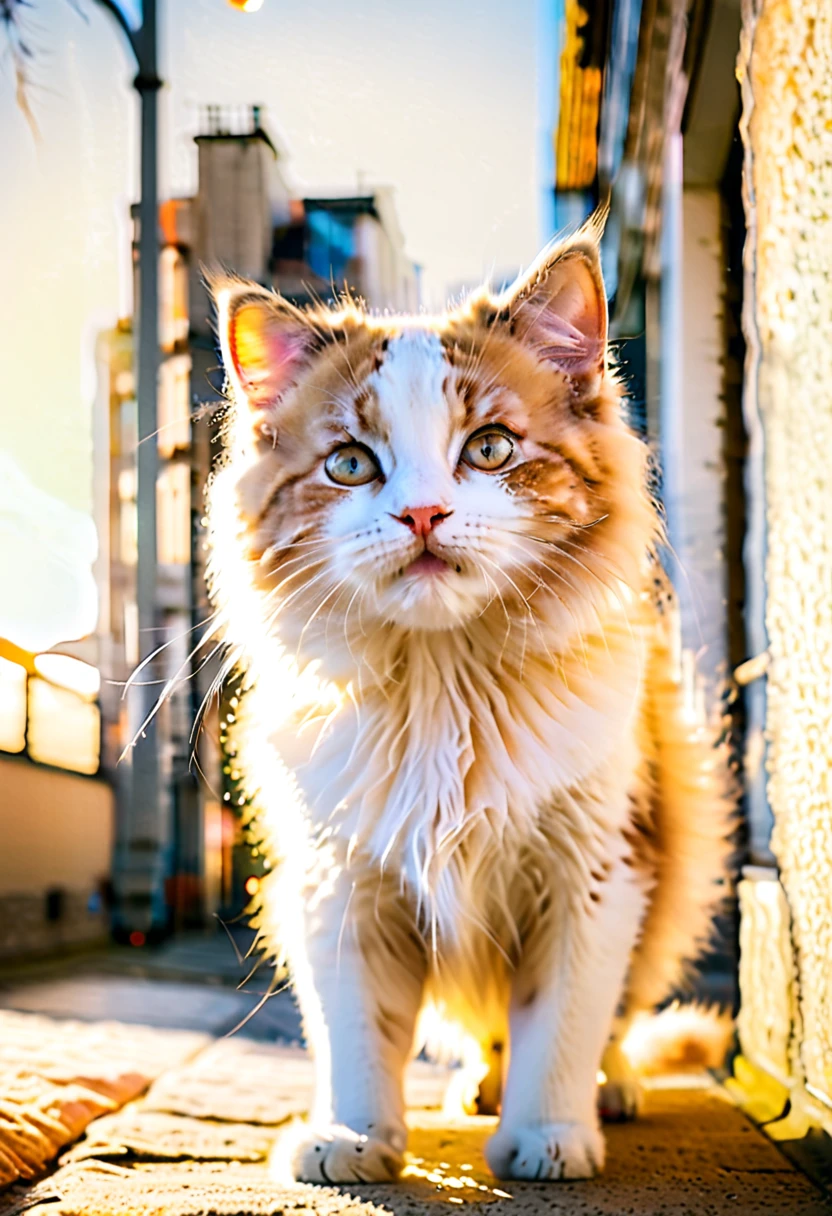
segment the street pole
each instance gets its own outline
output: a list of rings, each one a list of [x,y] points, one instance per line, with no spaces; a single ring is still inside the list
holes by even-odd
[[[138,69],[133,85],[139,95],[141,111],[141,190],[138,208],[138,306],[134,353],[137,412],[137,545],[136,590],[139,660],[145,661],[161,642],[158,631],[156,490],[158,469],[157,428],[157,398],[160,355],[158,333],[158,94],[162,84],[158,72],[157,0],[142,0],[142,24],[134,30],[117,0],[98,0],[114,17],[128,40]],[[122,786],[116,835],[114,928],[117,935],[138,945],[165,931],[166,911],[163,888],[165,834],[162,819],[162,795],[156,722],[151,715],[161,687],[154,682],[153,664],[146,664],[138,681],[128,689],[128,730],[133,734],[143,728],[130,755],[128,772]]]

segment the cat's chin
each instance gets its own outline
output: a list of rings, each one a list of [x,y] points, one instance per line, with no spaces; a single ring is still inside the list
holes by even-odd
[[[410,630],[441,631],[458,628],[477,615],[482,609],[481,587],[473,586],[470,578],[450,570],[447,575],[430,571],[424,574],[408,575],[398,579],[379,596],[376,609],[384,620]]]

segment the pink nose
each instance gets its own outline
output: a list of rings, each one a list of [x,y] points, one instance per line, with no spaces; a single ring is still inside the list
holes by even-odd
[[[416,536],[424,537],[437,525],[451,514],[440,506],[433,505],[408,509],[400,515],[393,517],[409,528]]]

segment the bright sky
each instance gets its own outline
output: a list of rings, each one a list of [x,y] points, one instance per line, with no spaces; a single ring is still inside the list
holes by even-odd
[[[289,153],[288,173],[300,192],[356,189],[358,182],[392,184],[409,253],[423,266],[428,295],[436,302],[448,286],[530,262],[545,236],[541,215],[541,151],[546,142],[538,89],[547,90],[555,53],[538,33],[548,0],[354,0],[315,0],[315,4],[266,0],[259,14],[238,14],[223,0],[158,0],[163,11],[162,190],[182,194],[193,190],[198,109],[206,103],[264,104],[269,123]],[[0,445],[35,485],[83,512],[91,510],[94,335],[130,306],[127,211],[137,176],[136,110],[129,85],[133,68],[112,20],[93,0],[79,0],[86,22],[66,0],[35,0],[32,41],[39,52],[33,101],[42,136],[37,144],[14,104],[14,85],[7,55],[0,62],[0,158],[5,186],[0,193],[0,330],[2,334],[4,399]]]

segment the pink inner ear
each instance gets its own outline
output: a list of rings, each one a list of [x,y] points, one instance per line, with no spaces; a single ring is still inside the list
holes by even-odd
[[[591,343],[587,335],[562,317],[546,315],[531,330],[531,335],[542,356],[556,362],[570,365],[589,364],[593,350],[597,350],[598,343]]]
[[[231,330],[231,352],[236,372],[250,405],[262,409],[276,402],[296,378],[299,366],[304,357],[306,345],[302,336],[285,328],[276,317],[261,306],[252,304],[243,306],[233,319]]]
[[[566,283],[543,303],[533,295],[524,306],[530,315],[526,332],[528,339],[534,344],[542,358],[552,361],[570,372],[585,372],[599,367],[603,359],[604,339],[603,301],[596,299],[596,293],[591,284],[580,280]]]

